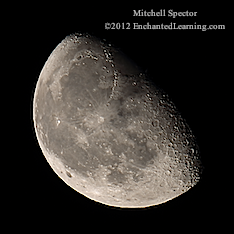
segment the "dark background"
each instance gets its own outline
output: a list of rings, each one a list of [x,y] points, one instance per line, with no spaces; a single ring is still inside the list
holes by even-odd
[[[198,223],[198,228],[213,221],[206,217],[213,217],[220,207],[220,198],[224,196],[223,181],[219,175],[220,171],[217,167],[217,162],[226,157],[223,151],[219,151],[224,139],[223,126],[229,111],[226,106],[226,88],[232,83],[227,73],[227,52],[226,43],[228,27],[224,14],[217,16],[218,7],[211,9],[200,7],[130,6],[120,5],[110,1],[108,6],[82,6],[82,4],[62,3],[56,5],[28,6],[30,10],[20,20],[21,27],[27,37],[27,44],[22,41],[21,48],[25,57],[29,60],[27,69],[30,101],[28,102],[30,122],[30,136],[28,144],[31,151],[28,170],[34,178],[34,183],[26,185],[25,199],[30,201],[30,213],[41,212],[47,221],[52,217],[57,217],[57,222],[73,220],[71,226],[75,224],[76,217],[78,226],[87,219],[92,221],[96,226],[101,225],[106,228],[106,220],[113,225],[111,231],[125,223],[129,229],[138,227],[147,233],[147,226],[151,223],[158,225],[159,219],[170,220],[168,227],[172,220],[178,220],[177,225],[188,225]],[[87,32],[107,40],[121,48],[127,54],[131,57],[153,77],[156,84],[165,90],[188,123],[197,139],[200,148],[202,160],[205,169],[200,182],[193,188],[184,194],[173,200],[163,204],[145,209],[119,209],[99,204],[81,195],[65,184],[53,171],[45,159],[38,144],[33,126],[32,113],[33,96],[40,73],[48,57],[58,44],[68,35],[76,32]],[[104,26],[105,22],[132,22],[156,24],[175,22],[179,24],[219,24],[226,24],[226,30],[214,30],[210,31],[190,30],[105,30]],[[164,17],[133,17],[133,9],[141,9],[158,11],[162,9],[178,11],[198,11],[198,17],[175,19]],[[103,215],[103,222],[94,223]]]

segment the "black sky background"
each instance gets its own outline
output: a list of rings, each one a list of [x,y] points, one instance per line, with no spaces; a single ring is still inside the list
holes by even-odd
[[[29,144],[31,149],[31,157],[30,162],[33,166],[34,183],[37,186],[30,186],[26,196],[32,198],[32,210],[46,210],[48,216],[56,214],[67,217],[87,212],[93,217],[102,214],[106,217],[110,214],[122,221],[130,215],[137,217],[145,214],[160,217],[176,217],[179,211],[182,219],[187,220],[189,216],[193,219],[198,216],[199,222],[207,222],[205,216],[214,212],[218,204],[213,200],[217,198],[219,189],[217,189],[222,183],[218,177],[214,177],[216,161],[220,155],[217,146],[221,144],[222,128],[220,124],[221,119],[225,119],[225,104],[220,96],[224,97],[223,94],[230,81],[226,73],[226,41],[228,29],[224,30],[203,31],[197,30],[105,30],[105,22],[135,23],[144,24],[157,24],[174,22],[178,24],[191,24],[195,22],[202,24],[227,24],[224,17],[217,17],[213,10],[197,7],[188,7],[142,6],[125,6],[110,2],[110,8],[90,6],[83,7],[77,3],[69,6],[70,12],[64,9],[62,4],[38,9],[36,5],[20,20],[21,28],[27,36],[27,45],[23,47],[24,53],[30,60],[27,70],[29,83],[30,101],[29,101],[31,132]],[[200,182],[193,188],[183,195],[164,204],[141,211],[137,209],[119,209],[101,205],[84,197],[65,184],[53,171],[43,156],[37,141],[33,127],[32,114],[32,100],[37,81],[41,71],[48,57],[58,44],[68,35],[77,32],[87,32],[105,39],[119,47],[140,66],[150,74],[156,84],[167,92],[174,103],[188,123],[197,139],[205,169]],[[167,17],[163,18],[157,17],[133,17],[133,9],[141,9],[158,11],[162,9],[171,9],[179,11],[189,10],[198,12],[198,16],[194,18],[172,19]]]

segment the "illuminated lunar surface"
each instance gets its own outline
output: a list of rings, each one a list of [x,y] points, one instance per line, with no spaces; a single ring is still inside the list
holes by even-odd
[[[57,46],[48,59],[43,68],[36,87],[33,106],[33,115],[36,134],[41,148],[45,157],[57,175],[66,183],[78,192],[91,199],[107,205],[119,207],[145,207],[160,204],[172,199],[186,192],[198,182],[201,171],[201,165],[198,153],[198,147],[190,129],[166,94],[157,88],[135,64],[120,51],[111,45],[89,35],[75,34],[67,37]]]

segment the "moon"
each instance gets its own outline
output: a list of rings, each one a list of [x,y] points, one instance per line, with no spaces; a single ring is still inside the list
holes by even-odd
[[[167,94],[156,86],[139,67],[118,48],[106,42],[88,34],[79,34],[68,35],[53,51],[46,62],[42,70],[35,89],[33,105],[33,118],[36,135],[44,156],[56,174],[68,185],[78,192],[90,199],[109,206],[138,208],[156,205],[166,202],[184,193],[194,186],[199,181],[202,169],[198,146],[191,130]]]

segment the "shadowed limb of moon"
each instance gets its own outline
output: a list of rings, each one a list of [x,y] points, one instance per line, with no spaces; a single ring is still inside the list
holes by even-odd
[[[176,197],[187,191],[198,182],[201,172],[201,166],[198,149],[195,139],[190,129],[166,94],[155,86],[137,66],[118,49],[89,35],[75,34],[65,38],[51,54],[41,72],[35,91],[33,113],[37,138],[44,155],[51,166],[60,178],[75,190],[89,198],[108,205],[120,207],[143,207],[160,204]]]

